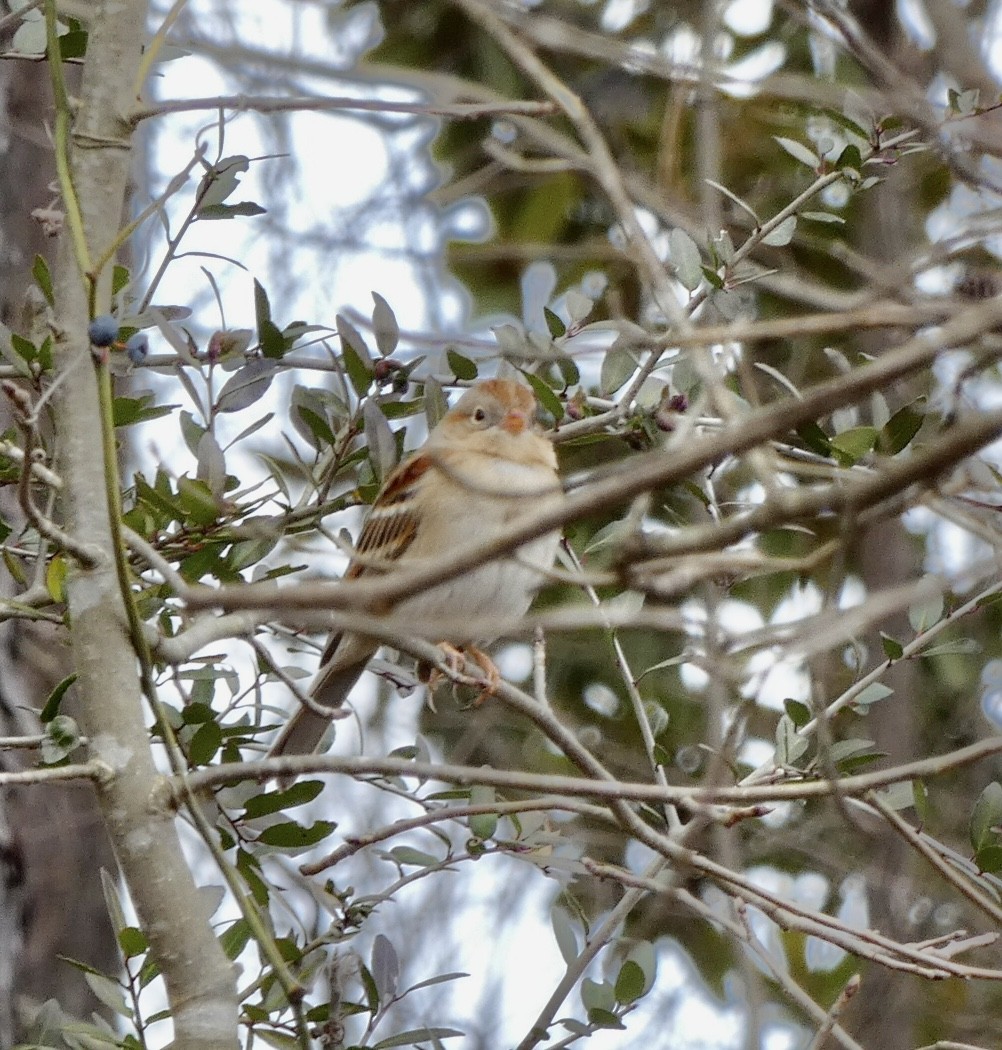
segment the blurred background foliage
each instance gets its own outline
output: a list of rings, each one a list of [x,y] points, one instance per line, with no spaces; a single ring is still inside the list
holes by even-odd
[[[787,242],[755,242],[742,279],[712,290],[694,318],[698,326],[733,323],[735,336],[712,340],[727,387],[752,407],[856,368],[968,304],[998,295],[998,88],[1002,11],[994,0],[820,3],[545,0],[491,5],[494,13],[587,107],[610,150],[648,236],[671,272],[671,232],[682,230],[713,273],[711,246],[740,245],[837,161],[855,126],[889,137],[914,130],[909,146],[883,155],[878,181],[839,181],[800,210],[827,213],[833,222],[802,217]],[[319,415],[344,442],[320,485],[278,442],[255,444],[307,510],[282,522],[290,545],[265,564],[300,559],[299,539],[331,514],[372,500],[381,470],[359,400],[373,400],[392,423],[437,408],[429,374],[446,381],[471,360],[485,375],[497,364],[490,327],[508,324],[512,346],[541,327],[540,298],[568,326],[570,290],[594,300],[586,321],[641,326],[670,346],[670,329],[573,125],[567,118],[503,115],[488,119],[426,121],[407,144],[388,147],[388,171],[372,193],[304,235],[287,187],[317,159],[304,154],[263,169],[258,188],[267,238],[273,262],[307,249],[330,255],[333,277],[362,258],[408,258],[427,301],[390,355],[403,379],[351,386],[351,375],[309,380],[297,430],[323,445]],[[550,631],[545,651],[549,699],[562,720],[624,781],[651,780],[651,765],[623,681],[632,677],[657,732],[655,755],[670,783],[732,782],[772,754],[784,699],[823,707],[917,632],[905,609],[877,618],[844,642],[794,635],[785,652],[778,624],[811,610],[835,636],[846,596],[872,597],[936,571],[949,577],[946,612],[971,596],[965,570],[998,549],[995,504],[945,499],[903,521],[904,505],[868,520],[823,513],[759,532],[746,550],[763,556],[760,572],[701,562],[677,588],[648,594],[646,609],[678,614],[673,627]],[[435,104],[542,98],[489,26],[461,3],[415,0],[318,5],[330,35],[331,65],[276,52],[241,29],[238,7],[220,0],[185,7],[171,37],[248,93],[374,93],[401,84]],[[911,943],[985,924],[889,827],[832,799],[779,808],[771,818],[700,829],[695,847],[793,897],[810,881],[827,912],[866,914],[866,924]],[[940,654],[895,662],[881,678],[895,696],[870,708],[842,711],[827,728],[835,741],[871,741],[841,767],[902,762],[963,746],[993,732],[979,705],[994,694],[984,670],[1000,653],[1000,606],[989,603],[939,636]],[[817,960],[805,935],[769,927],[766,944],[815,1001],[827,1010],[855,972],[864,982],[840,1021],[864,1046],[895,1050],[946,1039],[994,1045],[1002,1008],[995,982],[929,981],[846,956]],[[741,1030],[720,1046],[804,1046],[813,1020],[732,938],[669,898],[645,896],[629,914],[618,955],[640,940],[683,957],[718,1007],[738,1010]],[[786,435],[771,464],[795,482],[881,462],[868,448],[854,456],[824,443],[868,425],[880,431],[891,417],[916,428],[895,453],[931,446],[956,415],[999,401],[995,367],[960,389],[954,371],[926,369],[817,422],[820,431]],[[189,580],[236,578],[273,549],[243,547],[252,500],[229,522],[216,503],[153,484],[137,487],[131,526],[153,536],[187,517],[191,530],[161,547]],[[434,709],[422,706],[418,730],[451,762],[539,772],[573,772],[533,727],[491,702],[471,709],[470,696],[443,688]],[[634,406],[604,429],[559,443],[562,473],[572,481],[591,471],[629,471],[631,456],[671,441],[670,398],[684,417],[701,396],[681,353],[671,356]],[[652,531],[716,523],[766,498],[746,457],[734,457],[688,481],[652,493],[641,514]],[[965,858],[974,800],[1002,771],[993,759],[930,781],[922,828]],[[626,384],[605,386],[610,351],[578,344],[571,367],[540,367],[562,426],[605,410]],[[623,547],[624,507],[573,523],[566,539],[587,568],[622,571],[597,593],[607,600],[632,587]],[[549,894],[582,930],[599,923],[624,890],[573,865]],[[558,826],[569,854],[639,869],[635,843],[605,822],[578,816]],[[680,1010],[671,993],[604,1045],[656,1044],[664,1010]],[[285,298],[304,272],[292,265],[263,274],[279,328],[293,319]],[[289,119],[266,113],[252,118],[273,154],[295,144]],[[488,1046],[504,1001],[484,994],[468,1045]],[[399,731],[389,682],[368,729],[370,745]],[[447,929],[449,890],[428,890],[442,941],[462,936],[460,911]],[[157,160],[158,132],[151,132],[138,198],[168,181]],[[587,601],[576,586],[551,585],[536,608],[553,611]],[[367,304],[352,302],[343,310],[373,347]],[[993,487],[997,473],[963,476],[950,495]],[[421,951],[421,930],[393,930],[399,955]],[[437,231],[432,246],[402,220],[411,207]],[[317,147],[320,163],[343,168],[335,134]],[[452,221],[462,206],[490,219],[472,233]],[[777,136],[826,157],[813,172]],[[744,648],[743,634],[776,627],[771,645]],[[789,322],[771,334],[741,338],[742,325]],[[526,639],[511,659],[531,685]],[[693,876],[685,887],[712,904],[715,890]],[[406,231],[388,248],[378,232],[394,222]],[[275,17],[301,18],[295,3],[274,3]],[[791,673],[769,679],[759,651]],[[211,685],[186,696],[219,706]],[[392,140],[393,124],[377,115],[371,124]],[[370,284],[398,309],[377,271]],[[309,321],[334,327],[334,307]],[[229,736],[230,756],[250,740]]]

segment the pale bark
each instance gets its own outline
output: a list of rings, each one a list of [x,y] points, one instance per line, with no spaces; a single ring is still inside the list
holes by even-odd
[[[64,481],[66,527],[75,541],[97,551],[96,564],[71,571],[67,593],[83,730],[90,739],[90,757],[106,761],[111,775],[98,791],[99,805],[124,877],[154,957],[163,974],[172,1011],[177,1046],[192,1050],[237,1046],[235,975],[213,934],[206,907],[182,855],[172,813],[164,804],[163,782],[154,765],[147,736],[138,668],[114,563],[114,538],[106,499],[97,375],[89,360],[87,292],[67,229],[63,231],[55,280],[59,372],[73,369],[71,380],[60,385],[57,403],[59,465]],[[91,23],[87,57],[70,153],[72,176],[92,257],[105,249],[119,227],[129,175],[131,128],[126,118],[135,100],[134,87],[143,43],[146,3],[105,1]],[[110,272],[104,272],[99,280],[95,307],[99,313],[109,311]]]
[[[26,1035],[15,1024],[31,1013],[26,1005],[56,998],[68,1014],[82,1018],[100,1006],[78,970],[57,960],[62,957],[80,960],[100,970],[116,967],[118,956],[100,885],[99,870],[113,863],[90,787],[73,786],[64,789],[12,788],[0,790],[0,1047],[8,1047]],[[51,145],[43,130],[52,117],[47,69],[40,64],[0,62],[0,239],[0,321],[27,336],[23,306],[31,281],[31,263],[36,253],[47,257],[53,244],[30,212],[52,202],[50,184],[55,175]],[[40,727],[28,709],[39,707],[53,687],[71,671],[68,647],[52,625],[12,619],[0,626],[0,736],[37,733]],[[24,523],[12,486],[0,489],[0,516],[17,531]],[[21,752],[0,754],[0,770],[17,769],[24,763]],[[0,568],[0,594],[11,595],[19,588],[5,567]],[[0,405],[0,430],[10,426],[9,414]]]

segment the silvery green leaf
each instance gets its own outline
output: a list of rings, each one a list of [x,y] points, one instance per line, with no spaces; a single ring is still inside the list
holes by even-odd
[[[368,399],[363,403],[362,412],[364,429],[369,459],[380,481],[384,480],[396,464],[397,457],[396,440],[387,420],[374,401]]]
[[[374,307],[372,315],[373,329],[378,351],[385,357],[390,355],[395,351],[399,338],[399,326],[393,310],[382,296],[373,291],[371,294],[374,301]]]
[[[774,136],[775,141],[788,153],[796,159],[815,171],[819,163],[819,158],[813,151],[798,141],[779,136]]]
[[[678,280],[687,290],[692,291],[697,288],[703,279],[702,264],[699,248],[690,236],[683,230],[676,227],[668,235],[670,257]]]
[[[197,463],[197,477],[205,482],[214,496],[221,497],[224,491],[226,478],[225,458],[222,450],[212,433],[207,430],[199,440],[196,453]]]
[[[576,289],[570,288],[565,295],[565,302],[569,317],[572,323],[578,324],[589,316],[594,306],[593,300]]]
[[[519,358],[525,358],[528,346],[524,333],[517,326],[510,324],[503,324],[491,327],[503,355]]]
[[[784,246],[790,243],[793,237],[797,223],[797,216],[791,215],[786,218],[762,239],[762,243],[772,246]]]
[[[224,385],[217,398],[216,407],[218,412],[234,412],[242,410],[260,399],[267,391],[276,373],[276,365],[274,360],[261,358],[249,361],[234,373]]]
[[[638,365],[634,352],[624,346],[619,346],[620,340],[615,343],[603,359],[600,372],[600,389],[603,394],[611,394],[623,387],[634,373]]]
[[[799,758],[804,755],[809,746],[808,740],[798,734],[792,720],[789,716],[784,714],[778,722],[776,732],[776,764],[782,767],[794,765]]]
[[[944,603],[942,593],[931,596],[915,603],[909,608],[908,613],[909,622],[916,633],[922,632],[941,619],[944,609]]]

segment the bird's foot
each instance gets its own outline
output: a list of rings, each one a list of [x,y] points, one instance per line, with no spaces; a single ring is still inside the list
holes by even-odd
[[[495,694],[502,679],[499,669],[490,657],[480,649],[470,646],[459,648],[448,643],[441,643],[437,646],[443,653],[444,661],[448,670],[447,675],[454,680],[464,674],[465,660],[470,659],[483,673],[486,683],[475,683],[482,687],[474,702],[474,706],[478,706]],[[423,662],[419,667],[419,676],[428,686],[430,694],[432,693],[446,673]]]
[[[466,649],[466,654],[478,666],[485,676],[486,681],[481,691],[474,702],[474,706],[479,706],[495,695],[502,680],[501,673],[492,659],[480,649],[471,646]]]

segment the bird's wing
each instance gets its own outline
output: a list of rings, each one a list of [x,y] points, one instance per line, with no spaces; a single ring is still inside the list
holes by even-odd
[[[415,499],[419,480],[433,464],[429,456],[418,453],[403,461],[388,477],[365,520],[355,550],[360,557],[351,563],[345,575],[349,579],[357,578],[367,571],[379,572],[379,562],[391,563],[399,559],[410,546],[417,534],[419,517]],[[311,694],[320,702],[329,706],[340,706],[367,662],[378,646],[369,639],[351,632],[335,631],[329,638],[321,658],[319,669],[310,689]]]
[[[368,569],[378,570],[378,560],[392,562],[400,558],[413,542],[419,527],[416,498],[420,479],[432,466],[432,458],[426,454],[419,453],[405,460],[390,474],[375,501],[365,521],[356,546],[356,552],[363,557],[352,563],[347,573],[347,578],[356,578]]]

